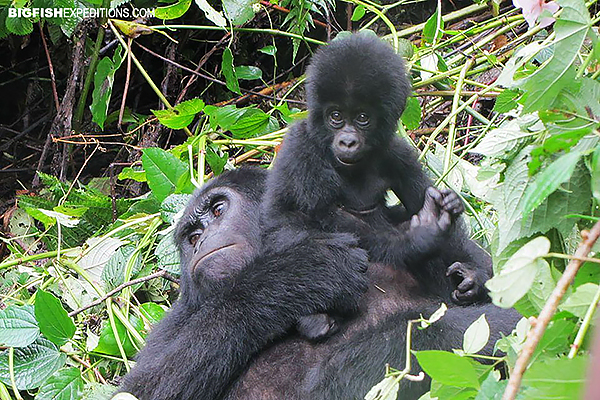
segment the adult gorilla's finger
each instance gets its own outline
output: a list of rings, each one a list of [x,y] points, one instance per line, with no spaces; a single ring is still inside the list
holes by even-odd
[[[458,262],[454,262],[450,267],[449,266],[446,272],[446,276],[450,276],[454,274],[456,274],[462,277],[463,267],[462,263],[457,261]]]
[[[471,278],[465,278],[457,287],[458,292],[466,293],[470,290],[474,288],[475,284],[474,280]]]

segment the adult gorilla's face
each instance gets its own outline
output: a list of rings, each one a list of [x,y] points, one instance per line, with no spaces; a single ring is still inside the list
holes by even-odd
[[[180,250],[183,273],[198,285],[210,284],[232,275],[246,266],[256,255],[260,247],[260,235],[258,206],[261,187],[256,194],[239,191],[239,187],[229,179],[229,174],[225,173],[197,192],[188,205],[177,227],[176,235]]]

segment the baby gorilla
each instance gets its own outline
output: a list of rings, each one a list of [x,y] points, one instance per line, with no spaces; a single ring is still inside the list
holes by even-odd
[[[424,172],[411,146],[396,136],[397,126],[410,90],[403,61],[389,46],[373,35],[356,34],[334,41],[316,52],[307,71],[308,119],[292,126],[286,136],[267,183],[267,192],[263,206],[265,229],[265,245],[278,248],[295,236],[309,231],[316,235],[325,232],[351,232],[359,235],[361,247],[369,251],[370,260],[409,270],[416,278],[424,294],[437,296],[462,304],[488,300],[484,284],[491,276],[491,260],[488,254],[471,241],[460,223],[453,223],[463,210],[463,206],[455,192],[435,190]],[[309,338],[318,339],[331,330],[335,320],[323,315],[303,320],[298,323],[299,330]],[[391,188],[404,205],[390,208],[385,205],[385,193]]]
[[[260,244],[259,204],[264,188],[264,171],[243,169],[233,172],[225,173],[208,183],[194,195],[177,226],[176,237],[181,257],[181,296],[169,313],[151,332],[134,368],[124,379],[119,391],[132,393],[141,400],[168,400],[220,399],[233,379],[244,369],[252,356],[276,338],[286,333],[300,316],[340,308],[351,314],[357,310],[360,296],[366,289],[366,252],[356,247],[357,241],[350,235],[299,237],[282,252],[264,252]]]

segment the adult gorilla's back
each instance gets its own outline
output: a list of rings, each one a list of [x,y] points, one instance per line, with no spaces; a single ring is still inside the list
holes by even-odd
[[[407,322],[422,315],[428,316],[440,306],[439,300],[431,297],[424,297],[419,294],[416,282],[409,274],[381,264],[371,264],[368,272],[370,283],[369,291],[363,296],[360,313],[344,327],[341,332],[321,343],[310,343],[298,337],[291,337],[275,343],[260,353],[236,383],[226,398],[228,400],[246,400],[309,399],[313,400],[362,399],[369,389],[383,379],[385,363],[402,368],[405,362],[406,334]],[[491,355],[495,341],[503,334],[509,334],[521,316],[514,310],[504,310],[490,304],[450,308],[442,319],[424,330],[413,329],[412,350],[449,350],[462,347],[463,335],[468,326],[484,313],[490,325],[490,340],[480,354]],[[400,390],[403,399],[416,399],[428,390],[430,379],[419,382],[401,381]],[[421,370],[413,357],[413,375]]]

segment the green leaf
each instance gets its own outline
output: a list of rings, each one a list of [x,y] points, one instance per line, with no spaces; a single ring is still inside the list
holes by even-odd
[[[147,302],[140,305],[139,310],[143,316],[147,319],[147,321],[151,326],[161,321],[165,314],[165,309],[159,305],[151,302]]]
[[[171,225],[177,223],[178,219],[177,214],[181,214],[190,200],[192,196],[189,194],[170,194],[161,204],[160,209],[162,220]]]
[[[509,380],[504,380],[498,381],[492,372],[487,377],[482,383],[480,390],[474,400],[501,400],[507,384]]]
[[[113,59],[106,57],[102,58],[98,64],[94,76],[94,89],[92,95],[92,101],[90,108],[92,115],[92,119],[102,130],[106,119],[114,82],[114,75],[122,63],[124,50],[120,44],[114,52]]]
[[[560,16],[553,26],[556,37],[554,42],[555,50],[551,60],[545,64],[527,79],[523,85],[523,89],[527,92],[527,98],[524,105],[523,113],[529,113],[550,108],[562,88],[569,84],[575,79],[576,71],[574,64],[578,57],[579,51],[592,26],[590,16],[583,0],[561,1],[562,11]]]
[[[172,109],[160,110],[152,110],[153,114],[157,117],[160,123],[172,129],[181,129],[187,127],[193,120],[196,114],[202,111],[204,107],[204,103],[201,99],[195,98],[181,103],[177,105]]]
[[[62,305],[59,299],[50,293],[42,290],[38,289],[35,296],[35,315],[38,322],[41,333],[48,339],[58,346],[62,345],[72,338],[76,329],[75,325]]]
[[[190,6],[192,0],[181,0],[176,3],[167,6],[155,8],[155,17],[161,19],[165,20],[169,20],[178,18],[182,16],[186,13]]]
[[[219,146],[211,145],[206,147],[206,160],[214,174],[216,176],[220,175],[223,171],[228,159],[228,155],[221,150]]]
[[[175,243],[173,232],[170,232],[160,240],[155,250],[155,254],[157,258],[157,266],[162,269],[168,272],[176,275],[180,275],[180,262],[179,251]]]
[[[574,292],[559,306],[559,310],[567,311],[580,318],[584,317],[590,305],[600,289],[599,285],[592,283],[586,283],[576,288]]]
[[[524,392],[523,399],[528,400],[550,399],[557,400],[569,400],[582,398],[584,385],[589,359],[587,356],[578,356],[572,359],[564,358],[545,360],[541,360],[532,364],[525,373],[523,377],[522,385],[527,388]]]
[[[19,390],[28,390],[37,388],[49,377],[62,367],[66,361],[66,354],[60,352],[55,344],[40,336],[35,342],[26,347],[14,349],[14,370],[16,385]],[[8,385],[11,384],[8,359],[8,349],[0,354],[0,381]]]
[[[132,167],[126,167],[119,173],[118,178],[120,180],[131,179],[136,181],[139,182],[146,182],[147,180],[145,171],[141,170],[137,170]]]
[[[450,385],[446,385],[436,381],[432,379],[430,395],[433,400],[445,399],[452,400],[470,400],[477,394],[477,390],[467,387],[458,387]]]
[[[442,34],[444,27],[444,22],[441,17],[438,19],[438,11],[437,11],[427,20],[423,29],[423,40],[428,43],[434,43]]]
[[[94,350],[94,352],[116,356],[120,356],[120,352],[117,343],[116,339],[109,321],[105,321],[99,339],[98,344]],[[120,320],[115,319],[115,324],[118,336],[125,352],[127,356],[132,356],[137,352],[137,348],[135,347],[127,333],[127,329]],[[140,333],[143,329],[143,323],[138,317],[135,321],[134,328]],[[130,322],[134,322],[132,318],[129,318]]]
[[[231,23],[235,25],[241,25],[247,22],[253,18],[255,13],[253,8],[253,4],[257,1],[255,0],[223,0],[222,2],[224,11],[226,16]]]
[[[363,5],[359,5],[355,7],[352,15],[351,18],[352,21],[358,21],[364,17],[366,11],[364,6]]]
[[[486,286],[490,291],[490,295],[495,305],[506,308],[512,307],[518,300],[524,296],[531,287],[533,283],[539,268],[543,268],[547,262],[540,257],[547,255],[550,248],[550,241],[546,238],[541,236],[532,240],[515,252],[498,273],[491,280],[487,281]]]
[[[512,120],[507,122],[502,123],[499,128],[493,130],[488,133],[477,146],[474,147],[470,152],[484,155],[489,157],[504,158],[520,147],[527,138],[531,137],[531,133],[522,131],[518,120]]]
[[[34,342],[40,336],[40,330],[34,315],[34,311],[33,306],[28,305],[22,306],[16,306],[12,305],[0,311],[0,344],[5,346],[14,347],[24,347]]]
[[[30,34],[33,30],[33,23],[28,18],[20,17],[7,17],[5,21],[5,25],[8,31],[14,34],[19,35],[25,35]]]
[[[277,51],[277,49],[275,46],[271,45],[267,46],[266,46],[258,50],[259,51],[265,54],[270,55],[274,57]]]
[[[501,113],[505,113],[516,108],[519,104],[515,101],[520,96],[520,92],[517,90],[505,89],[496,99],[493,110],[495,112]]]
[[[414,353],[420,365],[427,374],[433,379],[441,383],[454,386],[467,387],[478,389],[480,387],[478,375],[469,360],[453,353],[436,350],[428,350],[426,351],[416,351]]]
[[[534,182],[528,186],[523,198],[523,217],[525,218],[547,198],[552,193],[563,183],[569,179],[574,171],[575,167],[582,155],[580,152],[573,151],[562,156],[550,164],[543,172],[539,174]]]
[[[416,97],[409,97],[407,100],[406,107],[401,117],[402,121],[408,130],[416,129],[419,127],[421,120],[421,116],[422,112],[420,104]]]
[[[262,71],[260,68],[253,66],[235,66],[235,72],[238,78],[238,79],[249,80],[254,80],[262,78]]]
[[[178,180],[181,175],[187,171],[187,166],[170,153],[159,148],[147,148],[143,150],[142,160],[142,164],[145,171],[149,186],[156,198],[161,202],[170,194],[174,191]]]
[[[110,258],[103,268],[101,277],[107,290],[111,290],[124,283],[126,267],[127,263],[134,253],[136,249],[136,247],[132,245],[127,245],[125,246],[121,246]],[[142,261],[139,254],[136,255],[132,269],[132,278],[142,269]]]
[[[238,94],[241,94],[238,79],[235,73],[233,62],[233,56],[230,48],[228,46],[223,52],[222,58],[222,62],[221,66],[222,68],[222,72],[226,80],[226,85],[228,89]]]
[[[60,370],[48,379],[40,388],[38,393],[35,398],[37,400],[80,400],[83,392],[84,382],[81,376],[81,373],[78,368],[74,368],[74,367]]]
[[[489,340],[490,332],[489,326],[484,314],[483,314],[468,327],[464,334],[463,341],[463,349],[465,353],[474,354],[483,349]]]

